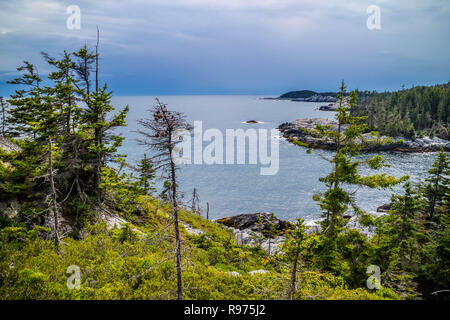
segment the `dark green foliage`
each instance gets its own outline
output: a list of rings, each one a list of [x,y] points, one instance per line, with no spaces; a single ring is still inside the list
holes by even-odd
[[[315,133],[329,139],[335,143],[337,150],[332,158],[327,160],[332,164],[332,170],[327,176],[319,179],[327,188],[324,193],[315,195],[313,199],[318,202],[322,212],[321,234],[314,236],[307,240],[308,252],[305,258],[310,266],[329,271],[338,276],[342,277],[350,286],[359,287],[364,284],[364,280],[367,276],[365,272],[370,260],[373,249],[366,237],[356,230],[350,230],[347,226],[349,212],[355,214],[361,225],[371,224],[372,220],[370,216],[359,208],[356,204],[355,195],[349,191],[350,187],[389,188],[404,181],[407,177],[397,178],[383,174],[377,174],[369,176],[361,176],[358,171],[361,161],[355,159],[362,147],[358,142],[367,127],[364,121],[366,117],[355,117],[350,113],[357,101],[357,94],[355,90],[348,95],[343,81],[337,96],[339,105],[336,114],[338,125],[337,131],[327,126],[317,126]],[[372,169],[379,169],[385,166],[382,156],[378,155],[364,162]]]
[[[314,200],[319,202],[320,207],[323,212],[322,216],[324,219],[322,225],[325,235],[330,239],[335,238],[343,229],[345,225],[344,214],[351,207],[356,214],[363,215],[363,213],[357,206],[355,202],[354,197],[345,186],[364,186],[372,188],[387,188],[397,184],[406,179],[405,177],[399,179],[381,174],[363,177],[359,175],[358,168],[360,161],[352,159],[359,154],[361,147],[358,141],[364,131],[367,127],[363,122],[366,117],[355,117],[350,114],[351,109],[356,105],[357,99],[357,93],[354,91],[347,96],[345,85],[343,81],[337,96],[339,105],[336,111],[336,119],[338,123],[338,127],[337,131],[333,130],[329,127],[317,126],[317,131],[321,136],[329,138],[337,145],[337,150],[332,159],[327,160],[333,165],[333,169],[328,176],[318,179],[326,185],[327,189],[324,194],[315,195]],[[372,169],[378,169],[383,167],[383,160],[379,155],[366,161]]]
[[[423,258],[421,266],[421,270],[425,278],[429,283],[428,294],[440,290],[447,290],[450,286],[450,215],[448,211],[449,206],[447,202],[447,210],[445,217],[441,218],[440,227],[439,229],[432,232],[431,237],[431,241],[426,244],[423,248]]]
[[[119,159],[117,148],[121,145],[123,138],[111,133],[114,128],[125,125],[125,117],[129,107],[110,117],[114,108],[111,104],[111,93],[107,91],[106,85],[93,91],[89,87],[89,71],[94,60],[84,48],[73,54],[64,51],[62,59],[56,59],[43,52],[44,59],[54,70],[48,76],[48,86],[43,86],[43,80],[33,65],[26,61],[16,70],[23,72],[22,76],[8,82],[20,86],[8,101],[10,105],[7,120],[9,126],[8,135],[14,137],[22,150],[7,154],[0,154],[1,165],[0,174],[4,183],[0,183],[0,194],[7,199],[15,199],[21,201],[23,207],[27,207],[27,203],[35,207],[37,211],[45,212],[48,208],[47,194],[50,187],[50,181],[48,177],[48,141],[53,140],[53,157],[54,185],[56,190],[58,206],[63,214],[71,214],[77,226],[89,206],[104,198],[102,192],[107,181],[102,181],[102,171],[108,169],[108,164]],[[73,61],[74,57],[81,60]]]
[[[395,286],[397,290],[404,294],[410,294],[415,293],[416,285],[413,281],[418,270],[420,262],[420,246],[426,238],[427,234],[423,228],[423,221],[420,213],[421,211],[419,197],[412,189],[409,183],[405,183],[405,195],[393,195],[391,202],[391,208],[387,216],[381,218],[377,225],[376,235],[372,241],[377,245],[376,263],[383,271],[383,282],[390,287]]]
[[[430,235],[427,242],[422,249],[422,258],[421,269],[423,277],[429,282],[425,286],[431,291],[447,290],[450,286],[450,200],[449,177],[450,172],[449,167],[449,160],[446,153],[442,151],[437,154],[436,159],[432,167],[429,171],[425,186],[419,189],[423,200],[424,214],[426,225]]]
[[[335,97],[337,93],[333,92],[328,92],[320,93],[309,90],[301,90],[299,91],[292,91],[281,95],[280,98],[298,99],[299,98],[308,98],[315,95],[326,96],[330,96]]]
[[[351,111],[356,115],[367,115],[366,122],[370,130],[376,130],[383,134],[391,136],[404,136],[408,138],[413,138],[425,134],[431,136],[437,136],[444,139],[450,140],[449,130],[450,116],[450,83],[440,85],[425,87],[427,86],[419,86],[409,89],[405,89],[393,92],[375,93],[362,98],[359,104]]]
[[[428,173],[430,173],[425,181],[426,183],[423,189],[423,195],[425,199],[426,205],[427,218],[430,223],[439,223],[440,217],[442,215],[448,214],[448,206],[450,194],[450,164],[445,152],[441,150],[437,155],[436,159]]]
[[[153,168],[153,164],[150,158],[147,158],[146,154],[144,154],[144,157],[138,162],[136,170],[139,176],[137,183],[138,186],[141,190],[142,194],[146,195],[150,195],[156,191],[154,187],[154,180],[156,176],[155,171]]]

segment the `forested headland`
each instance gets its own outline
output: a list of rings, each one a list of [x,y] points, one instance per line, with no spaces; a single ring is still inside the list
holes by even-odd
[[[365,121],[368,126],[367,131],[376,131],[383,135],[394,137],[404,137],[410,139],[427,136],[432,138],[436,136],[443,139],[450,140],[449,128],[450,122],[450,83],[431,86],[415,86],[408,89],[404,88],[400,90],[391,92],[363,91],[356,89],[358,97],[358,102],[352,110],[352,114],[356,116],[368,116]],[[326,101],[335,102],[337,93],[333,92],[318,93],[310,90],[302,90],[289,92],[281,95],[278,99],[289,99],[295,101],[306,101],[317,102]],[[328,98],[323,100],[320,98]]]
[[[385,135],[392,136],[402,136],[408,138],[423,137],[424,135],[432,137],[436,136],[450,141],[449,127],[450,121],[450,83],[432,86],[417,86],[407,89],[403,89],[398,91],[378,93],[374,92],[359,92],[360,97],[360,101],[354,110],[354,115],[363,115],[367,116],[366,122],[369,130],[375,130]]]

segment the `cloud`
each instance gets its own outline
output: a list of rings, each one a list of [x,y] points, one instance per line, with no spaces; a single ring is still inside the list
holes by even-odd
[[[196,89],[201,90],[244,88],[248,89],[296,86],[322,83],[320,79],[327,79],[331,82],[344,76],[362,79],[368,70],[377,78],[376,83],[389,82],[393,72],[406,70],[408,64],[420,66],[417,78],[441,78],[449,72],[448,52],[450,48],[447,37],[450,2],[441,0],[423,1],[350,0],[346,1],[311,0],[130,0],[126,2],[105,0],[66,0],[62,1],[44,0],[29,1],[25,0],[0,1],[0,44],[3,49],[0,53],[0,69],[13,72],[22,59],[39,60],[39,51],[61,52],[62,48],[73,49],[87,43],[94,44],[97,24],[101,33],[102,66],[110,79],[122,84],[117,78],[125,75],[154,84],[160,82],[157,87],[170,86],[186,92]],[[371,31],[366,28],[367,8],[371,3],[381,7],[382,30]],[[66,29],[66,7],[76,3],[81,9],[81,30]],[[404,77],[411,77],[411,73],[404,73]]]

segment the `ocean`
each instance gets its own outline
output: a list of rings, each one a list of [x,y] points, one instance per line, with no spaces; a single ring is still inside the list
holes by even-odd
[[[206,215],[206,202],[210,207],[210,220],[243,213],[272,212],[279,218],[292,221],[299,216],[307,220],[316,218],[320,213],[320,208],[312,198],[315,193],[324,191],[324,185],[317,180],[328,174],[331,168],[325,158],[331,158],[332,152],[314,149],[309,155],[304,148],[293,145],[275,136],[279,143],[279,169],[275,175],[261,175],[261,168],[265,165],[255,164],[206,164],[182,164],[178,172],[180,189],[183,195],[182,201],[186,206],[190,205],[193,188],[197,188],[203,210]],[[226,129],[267,129],[269,140],[271,129],[277,128],[279,124],[301,118],[333,118],[335,113],[317,110],[323,103],[298,102],[274,100],[265,100],[260,96],[199,96],[157,96],[160,100],[168,105],[168,109],[184,113],[190,123],[201,120],[203,133],[210,128],[218,129],[226,138]],[[151,156],[151,152],[136,142],[138,125],[136,120],[149,116],[148,109],[155,104],[155,96],[120,96],[113,98],[113,104],[118,109],[128,104],[131,108],[127,118],[128,126],[116,131],[126,138],[120,150],[132,164],[143,156],[144,152]],[[435,153],[404,153],[382,152],[381,154],[390,166],[379,171],[398,177],[408,174],[413,182],[424,179],[434,160]],[[401,187],[397,187],[392,190],[373,190],[366,188],[352,188],[348,189],[355,192],[357,204],[363,209],[369,212],[375,212],[377,207],[389,201],[391,194],[401,192]],[[361,165],[361,174],[367,174],[376,172]],[[361,160],[374,154],[367,153],[360,156]],[[260,123],[246,124],[247,120],[255,120]],[[245,148],[245,155],[249,155],[249,149]],[[211,142],[202,142],[204,147]]]

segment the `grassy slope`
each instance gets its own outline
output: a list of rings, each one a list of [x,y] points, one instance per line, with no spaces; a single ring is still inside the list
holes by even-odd
[[[171,225],[166,227],[170,220],[170,206],[159,204],[158,200],[142,197],[139,201],[144,213],[126,228],[108,230],[103,222],[87,227],[81,240],[66,237],[58,254],[51,242],[35,235],[43,231],[28,232],[6,228],[1,231],[0,266],[0,299],[174,299],[176,286],[173,230]],[[290,270],[282,263],[255,248],[237,246],[232,233],[222,226],[201,218],[191,212],[182,211],[180,218],[183,222],[204,231],[202,235],[192,236],[182,227],[184,263],[183,283],[185,299],[285,299]],[[297,299],[367,299],[398,298],[385,289],[374,293],[365,289],[347,290],[340,279],[328,274],[311,271],[302,271],[299,276]],[[70,265],[79,266],[81,271],[81,284],[79,289],[69,290],[66,284],[69,276],[66,272]],[[259,269],[267,270],[267,274],[252,276],[247,272]],[[229,275],[228,271],[240,272],[241,276]]]

